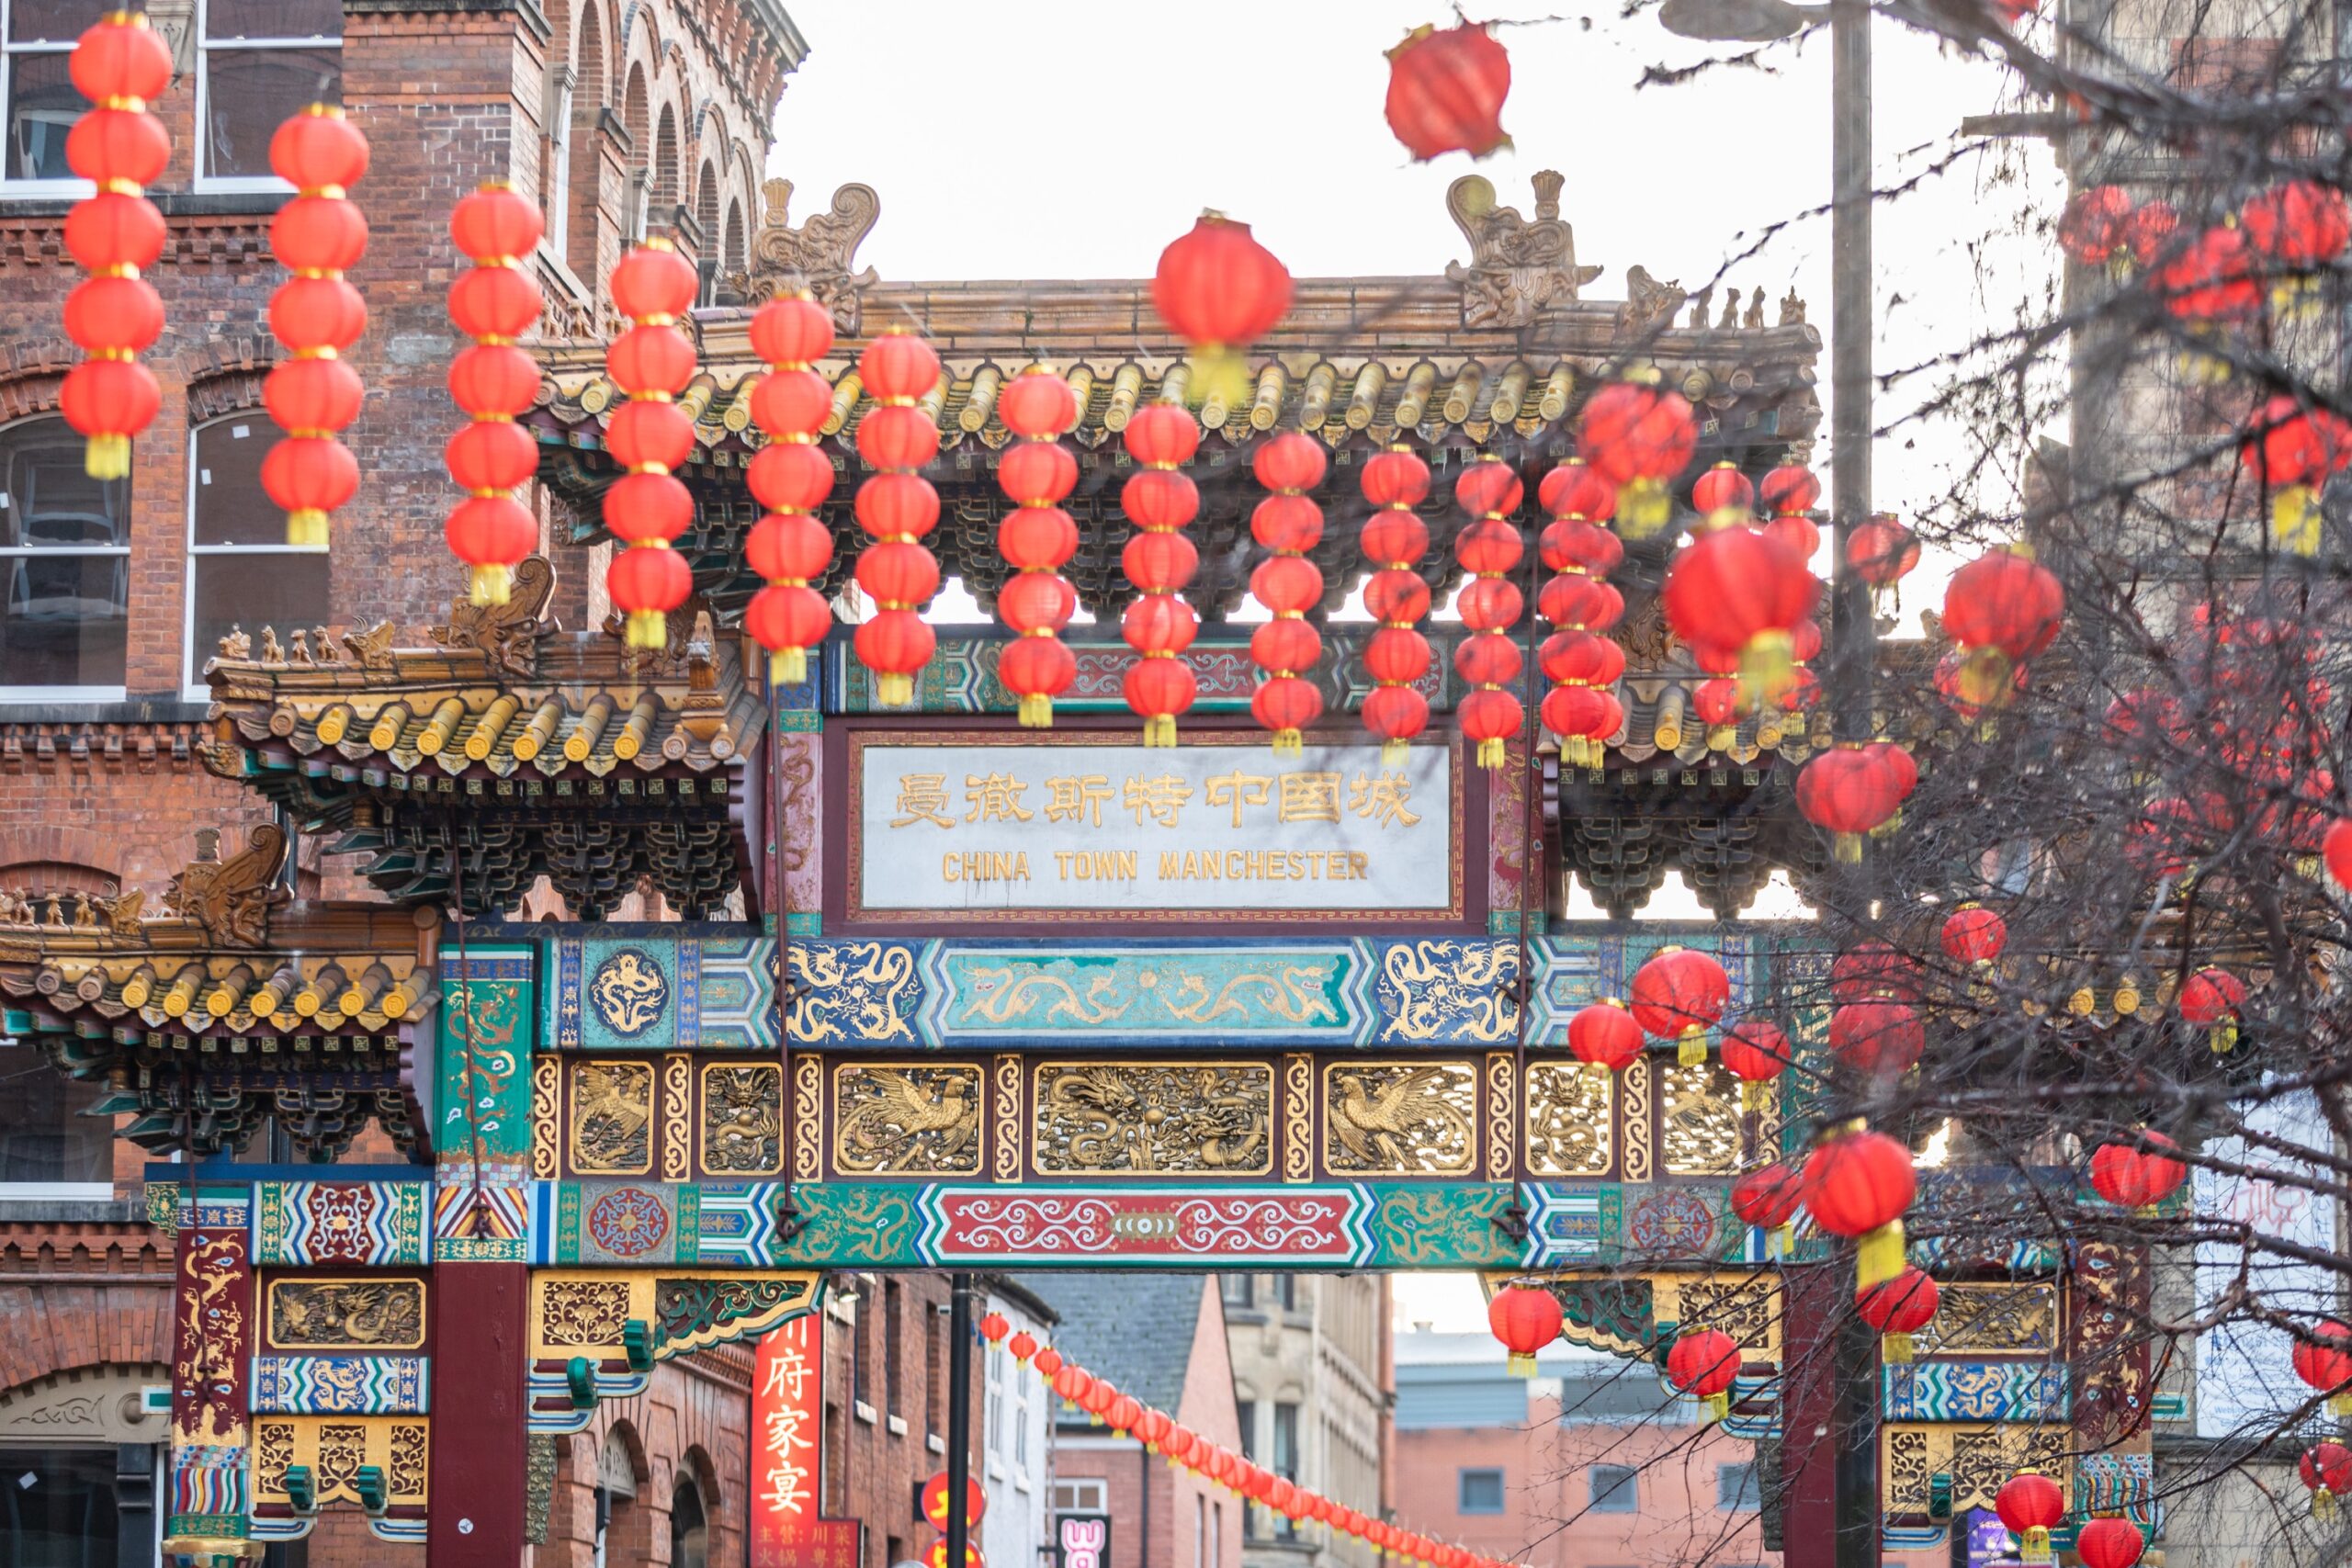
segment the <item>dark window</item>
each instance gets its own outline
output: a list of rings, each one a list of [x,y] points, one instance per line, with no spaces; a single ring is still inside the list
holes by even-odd
[[[1729,1511],[1755,1511],[1760,1509],[1760,1496],[1756,1471],[1753,1463],[1719,1464],[1716,1473],[1717,1508]]]
[[[262,462],[278,432],[258,410],[220,419],[198,428],[192,444],[190,519],[191,583],[188,685],[201,686],[203,667],[217,652],[220,639],[234,628],[257,640],[262,626],[274,626],[289,638],[291,628],[322,623],[329,615],[329,556],[323,551],[295,550],[286,544],[286,516],[269,500],[259,480]]]
[[[209,177],[270,177],[267,152],[272,134],[284,119],[312,103],[340,104],[342,14],[339,0],[205,0],[198,91],[203,104],[202,173]]]
[[[1227,1306],[1249,1307],[1255,1305],[1255,1276],[1246,1273],[1231,1273],[1222,1276],[1223,1300]]]
[[[674,1492],[670,1523],[671,1538],[670,1562],[673,1568],[707,1568],[707,1525],[698,1486],[690,1481],[681,1483]]]
[[[56,1073],[34,1048],[0,1049],[0,1182],[101,1185],[112,1179],[112,1119],[78,1114],[95,1102],[103,1086],[76,1082]]]
[[[1272,1452],[1270,1468],[1280,1477],[1295,1483],[1298,1478],[1298,1421],[1299,1406],[1295,1404],[1278,1403],[1272,1408]],[[1295,1533],[1295,1523],[1287,1517],[1272,1514],[1277,1534],[1283,1539],[1292,1539]],[[1280,1276],[1281,1282],[1287,1288],[1288,1276]]]
[[[54,1568],[110,1568],[117,1562],[119,1519],[116,1495],[118,1459],[114,1449],[27,1449],[9,1453],[6,1485],[0,1485],[0,1561]]]
[[[0,433],[0,574],[5,574],[6,596],[0,603],[0,686],[37,688],[119,687],[124,683],[127,618],[129,491],[127,480],[93,480],[84,470],[84,440],[59,417],[46,416],[18,423]]]
[[[925,1303],[918,1307],[922,1315],[924,1329],[925,1423],[929,1434],[944,1437],[948,1424],[945,1418],[944,1369],[941,1353],[941,1314],[933,1304]],[[989,1428],[993,1446],[996,1416],[991,1414]],[[1001,1383],[1001,1371],[995,1374]]]
[[[1239,1437],[1240,1450],[1244,1458],[1254,1460],[1259,1450],[1259,1445],[1256,1430],[1256,1402],[1252,1400],[1237,1401],[1236,1408]]]
[[[883,1349],[888,1415],[902,1416],[905,1410],[901,1348],[902,1332],[902,1291],[899,1281],[892,1280],[885,1284],[885,1308],[882,1330],[884,1336]]]
[[[1294,1310],[1296,1305],[1295,1278],[1286,1272],[1271,1276],[1270,1282],[1275,1301],[1280,1307],[1285,1310]]]
[[[5,83],[7,142],[1,175],[10,180],[73,179],[65,156],[65,140],[74,121],[87,106],[71,83],[68,65],[71,46],[100,10],[83,0],[5,0],[6,56]]]
[[[1499,1469],[1463,1469],[1458,1472],[1458,1512],[1467,1515],[1498,1515],[1504,1511],[1504,1472]]]
[[[1627,1513],[1639,1511],[1638,1476],[1633,1468],[1611,1465],[1594,1465],[1589,1469],[1589,1506],[1591,1511],[1602,1513]]]
[[[870,1287],[865,1287],[854,1299],[855,1321],[849,1326],[852,1348],[852,1391],[854,1402],[873,1408],[869,1339],[876,1327],[875,1319],[880,1315]]]

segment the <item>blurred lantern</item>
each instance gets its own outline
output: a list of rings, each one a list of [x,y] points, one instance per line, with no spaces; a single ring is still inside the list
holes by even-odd
[[[1134,1429],[1142,1414],[1142,1404],[1131,1395],[1122,1393],[1111,1402],[1103,1414],[1106,1424],[1111,1427],[1115,1436],[1124,1437]]]
[[[1558,1302],[1548,1290],[1526,1285],[1509,1285],[1498,1291],[1487,1303],[1490,1330],[1509,1351],[1509,1371],[1516,1376],[1532,1377],[1537,1373],[1537,1354],[1559,1337],[1563,1327],[1563,1314]]]
[[[1806,1160],[1803,1171],[1805,1207],[1820,1228],[1830,1234],[1858,1241],[1857,1282],[1865,1287],[1894,1277],[1905,1265],[1903,1217],[1916,1197],[1917,1180],[1909,1150],[1900,1141],[1879,1133],[1863,1130],[1844,1132],[1815,1146]]]
[[[169,160],[170,134],[146,106],[164,92],[172,76],[171,50],[140,12],[108,12],[80,35],[69,61],[71,81],[95,107],[77,119],[66,140],[67,164],[74,175],[94,183],[95,195],[75,203],[65,223],[65,243],[76,264],[92,275],[67,297],[64,329],[86,357],[68,371],[60,393],[60,408],[69,425],[85,437],[85,468],[96,479],[117,479],[129,474],[130,440],[148,427],[160,408],[160,386],[137,355],[153,344],[164,322],[162,299],[140,274],[159,257],[165,232],[161,215],[141,191],[162,174]]]
[[[627,472],[602,498],[605,525],[621,545],[606,570],[612,604],[624,615],[625,639],[631,648],[658,649],[667,645],[667,613],[684,604],[691,589],[691,575],[673,543],[693,519],[693,498],[673,471],[687,461],[695,448],[692,422],[674,400],[695,371],[695,350],[674,323],[692,303],[699,282],[694,269],[665,239],[653,238],[625,254],[610,274],[609,288],[616,310],[634,325],[606,348],[607,373],[629,400],[613,415],[605,434],[607,451]],[[497,278],[514,269],[477,268],[468,280]],[[501,336],[513,336],[511,320],[498,323]]]
[[[1157,1452],[1173,1427],[1171,1419],[1163,1412],[1154,1407],[1148,1407],[1142,1410],[1132,1429],[1145,1443],[1148,1451]]]
[[[1192,230],[1170,244],[1159,256],[1152,288],[1153,304],[1161,320],[1187,343],[1192,352],[1191,395],[1232,403],[1246,396],[1248,383],[1244,349],[1279,322],[1290,307],[1294,284],[1284,265],[1252,236],[1249,226],[1205,210]]]
[[[1882,1359],[1887,1363],[1907,1363],[1913,1360],[1913,1336],[1931,1321],[1939,1306],[1939,1292],[1935,1280],[1917,1267],[1906,1265],[1894,1278],[1859,1289],[1856,1297],[1857,1309],[1864,1321],[1883,1334]]]
[[[940,584],[937,560],[922,542],[938,522],[939,500],[934,487],[917,471],[935,457],[939,443],[934,413],[925,400],[938,385],[942,370],[937,355],[921,337],[896,327],[871,341],[859,358],[862,385],[877,404],[861,419],[855,436],[861,457],[877,470],[864,481],[855,499],[854,514],[870,538],[855,564],[854,577],[876,611],[854,633],[854,645],[860,661],[875,677],[876,700],[884,706],[904,706],[913,700],[915,677],[931,660],[936,641],[921,611]]]
[[[1616,382],[1600,389],[1585,405],[1578,432],[1578,452],[1618,490],[1616,514],[1620,530],[1629,538],[1645,538],[1660,531],[1672,517],[1672,499],[1668,485],[1689,464],[1696,441],[1695,421],[1690,404],[1679,393],[1635,382]]]
[[[1521,733],[1525,715],[1517,697],[1505,687],[1516,683],[1524,661],[1516,642],[1506,634],[1524,610],[1521,592],[1507,577],[1524,554],[1524,537],[1507,516],[1522,502],[1523,488],[1509,465],[1487,457],[1465,468],[1456,484],[1455,498],[1475,519],[1456,536],[1456,561],[1471,575],[1456,597],[1455,609],[1471,634],[1455,649],[1456,671],[1471,687],[1456,706],[1464,739],[1476,743],[1476,760],[1480,766],[1498,770],[1505,764],[1507,739]]]
[[[1039,1348],[1034,1358],[1035,1365],[1039,1375],[1050,1382],[1055,1379],[1065,1364],[1060,1351],[1049,1346]]]
[[[2020,1561],[2027,1563],[2045,1563],[2052,1561],[2050,1534],[2064,1518],[2064,1495],[2056,1481],[2030,1471],[2018,1473],[2001,1487],[1996,1496],[1996,1509],[2005,1528],[2020,1540]]]
[[[1923,998],[1923,983],[1918,961],[1881,940],[1865,940],[1840,953],[1832,962],[1830,982],[1832,1002],[1841,1005],[1882,997],[1916,1005]]]
[[[2328,875],[2339,894],[2352,891],[2352,818],[2337,818],[2329,825],[2322,840],[2322,856]]]
[[[1750,520],[1757,489],[1734,461],[1724,459],[1709,468],[1694,483],[1692,491],[1693,508],[1705,519],[1718,526],[1725,523]]]
[[[1861,1000],[1837,1007],[1831,1014],[1828,1033],[1830,1048],[1840,1060],[1859,1071],[1873,1076],[1892,1077],[1916,1066],[1924,1050],[1924,1029],[1917,1011],[1907,1004],[1890,1000]]]
[[[1076,608],[1076,594],[1059,570],[1075,552],[1079,540],[1075,523],[1061,506],[1079,478],[1076,458],[1057,439],[1078,423],[1078,400],[1066,378],[1040,368],[1031,368],[1006,385],[997,402],[1001,419],[1022,444],[1006,449],[997,469],[1000,484],[1016,506],[999,525],[998,550],[1015,573],[998,593],[998,612],[1016,637],[999,653],[999,679],[1018,699],[1018,720],[1025,728],[1050,728],[1054,698],[1067,690],[1076,675],[1075,658],[1058,637]]]
[[[1643,1031],[1622,1002],[1611,998],[1581,1008],[1570,1020],[1567,1043],[1572,1053],[1596,1075],[1604,1076],[1623,1069],[1639,1057],[1643,1048]]]
[[[2327,409],[2304,409],[2295,399],[2282,394],[2268,399],[2254,415],[2239,456],[2245,468],[2271,492],[2271,536],[2279,547],[2303,558],[2315,554],[2321,541],[2323,518],[2317,502],[2332,477],[2352,464],[2352,424]]]
[[[1026,1366],[1040,1348],[1034,1335],[1025,1330],[1013,1332],[1007,1341],[1007,1348],[1017,1364]]]
[[[1775,1162],[1740,1175],[1733,1184],[1729,1200],[1735,1214],[1744,1224],[1767,1230],[1767,1255],[1771,1258],[1787,1257],[1792,1249],[1792,1223],[1802,1202],[1802,1179],[1799,1173]]]
[[[2318,1393],[2327,1396],[2330,1414],[2340,1419],[2352,1415],[2352,1327],[2333,1319],[2317,1323],[2308,1338],[2297,1337],[2291,1355],[2292,1368],[2301,1381]]]
[[[1196,692],[1196,676],[1182,656],[1197,636],[1198,614],[1177,595],[1191,581],[1197,565],[1197,550],[1182,531],[1199,513],[1198,488],[1180,468],[1196,453],[1200,430],[1192,414],[1180,405],[1158,402],[1136,411],[1125,432],[1125,449],[1139,467],[1122,488],[1122,506],[1137,531],[1123,548],[1122,562],[1126,577],[1140,595],[1123,614],[1123,637],[1139,657],[1124,678],[1124,693],[1130,709],[1143,718],[1146,747],[1170,747],[1176,743],[1175,716],[1190,709]]]
[[[978,1325],[980,1334],[984,1340],[992,1345],[1001,1342],[1010,1332],[1010,1321],[1001,1314],[990,1312],[982,1317]]]
[[[1498,118],[1510,85],[1510,65],[1505,48],[1489,35],[1486,24],[1466,22],[1442,32],[1429,25],[1416,28],[1386,53],[1392,69],[1385,109],[1389,127],[1419,162],[1460,150],[1480,158],[1509,143]]]
[[[519,388],[505,386],[492,369],[471,368],[462,378],[453,364],[449,384],[453,396],[470,421],[449,441],[445,457],[452,479],[469,497],[454,508],[445,526],[446,543],[469,571],[469,597],[478,605],[507,603],[514,568],[528,555],[537,539],[537,520],[511,493],[537,471],[537,443],[514,420],[537,392],[537,372],[517,407]],[[514,269],[536,302],[539,286],[517,265],[537,243],[542,224],[536,204],[503,182],[492,182],[460,199],[451,210],[450,231],[458,251],[480,268]],[[510,324],[463,318],[456,322],[477,344],[467,355],[493,354],[509,345],[510,333],[487,329]],[[289,361],[272,373],[272,381],[312,365],[351,374],[335,357]]]
[[[1271,553],[1251,573],[1251,593],[1271,617],[1251,633],[1251,659],[1266,675],[1252,697],[1252,712],[1261,727],[1272,733],[1272,750],[1279,756],[1299,756],[1305,729],[1320,716],[1323,701],[1312,682],[1303,677],[1321,657],[1321,637],[1305,615],[1322,600],[1322,573],[1306,556],[1323,538],[1323,512],[1308,492],[1321,483],[1329,465],[1322,444],[1304,433],[1293,432],[1275,436],[1260,447],[1252,461],[1258,481],[1272,493],[1257,504],[1250,522],[1254,540]]]
[[[2104,1144],[2094,1152],[2089,1162],[2089,1180],[2096,1193],[2119,1208],[2138,1212],[2153,1211],[2181,1186],[2187,1177],[2187,1165],[2156,1150],[2176,1148],[2171,1139],[2151,1130],[2142,1129],[2142,1142],[2157,1147],[2145,1149],[2124,1144]]]
[[[2254,276],[2254,259],[2244,231],[2236,226],[2223,225],[2209,229],[2156,270],[2156,283],[2166,310],[2194,330],[2208,331],[2254,316],[2262,305],[2262,291]]]
[[[368,169],[368,143],[338,107],[316,103],[281,123],[269,146],[273,172],[297,190],[270,226],[273,254],[293,276],[277,289],[268,312],[273,331],[295,359],[335,359],[364,330],[366,311],[342,274],[364,254],[368,226],[346,194]],[[308,372],[282,387],[271,411],[286,434],[265,460],[262,478],[271,499],[287,513],[288,546],[318,551],[327,548],[330,513],[356,493],[359,469],[338,436],[359,410],[347,387]],[[536,469],[536,444],[517,431],[521,443],[489,434],[475,436],[462,452],[452,443],[451,471],[482,505],[459,505],[446,532],[452,546],[472,566],[464,549],[494,552],[537,540],[536,521],[506,493]],[[475,579],[475,603],[503,602],[503,578]]]
[[[2178,214],[2169,204],[2160,199],[2143,203],[2134,209],[2125,225],[2124,242],[2136,264],[2143,268],[2151,267],[2173,250],[2178,228]]]
[[[1770,1020],[1761,1015],[1749,1015],[1725,1030],[1719,1049],[1724,1067],[1741,1081],[1742,1110],[1758,1111],[1765,1108],[1764,1086],[1779,1077],[1792,1061],[1792,1053],[1785,1033]]]
[[[1888,758],[1850,741],[1809,758],[1798,775],[1795,794],[1799,809],[1808,821],[1832,834],[1834,858],[1845,863],[1860,863],[1862,838],[1894,818],[1903,800],[1903,775]]]
[[[1891,600],[1891,590],[1919,563],[1920,547],[1917,535],[1891,513],[1874,513],[1851,532],[1846,545],[1846,564],[1872,587],[1876,599]]]
[[[1957,906],[1943,920],[1939,929],[1939,944],[1950,958],[1981,970],[1988,968],[2001,956],[2008,935],[2006,921],[1998,913],[1973,901]]]
[[[1542,482],[1538,497],[1555,518],[1542,534],[1538,549],[1544,565],[1555,574],[1539,593],[1538,613],[1556,628],[1539,649],[1538,666],[1553,688],[1543,701],[1540,716],[1546,730],[1560,738],[1562,763],[1566,767],[1599,766],[1607,742],[1623,727],[1623,706],[1612,690],[1626,667],[1623,649],[1603,634],[1623,613],[1623,598],[1603,580],[1624,558],[1622,541],[1593,519],[1613,513],[1617,494],[1610,481],[1580,459],[1572,458],[1556,467]]]
[[[1742,689],[1752,696],[1785,687],[1795,661],[1794,631],[1813,612],[1819,587],[1804,559],[1763,532],[1735,523],[1700,533],[1671,560],[1660,601],[1668,626],[1687,643],[1738,652]]]
[[[2132,205],[2129,195],[2117,186],[2102,185],[2078,190],[2069,200],[2058,226],[2059,242],[2070,258],[2084,265],[2105,265],[2125,250]]]
[[[2082,1568],[2133,1568],[2142,1559],[2144,1550],[2144,1539],[2138,1526],[2120,1517],[2091,1518],[2077,1529],[2075,1551]]]
[[[1820,533],[1811,515],[1822,494],[1819,479],[1802,465],[1788,464],[1769,470],[1758,490],[1760,504],[1770,515],[1760,530],[1809,566],[1820,548]]]
[[[769,367],[754,390],[751,413],[769,442],[752,460],[746,480],[765,511],[745,545],[747,561],[765,583],[743,612],[745,628],[767,652],[770,685],[800,683],[808,679],[807,650],[823,642],[834,620],[829,601],[813,586],[833,562],[833,538],[817,511],[834,485],[832,464],[816,446],[831,410],[832,389],[813,367],[832,346],[834,332],[831,311],[803,290],[772,299],[754,314],[748,332],[754,351]]]
[[[1614,515],[1617,500],[1616,486],[1581,457],[1570,457],[1555,467],[1539,484],[1538,504],[1555,518],[1604,523]]]
[[[2335,264],[2352,241],[2352,209],[2342,191],[2312,180],[2298,179],[2274,186],[2246,201],[2239,219],[2249,247],[2273,276],[2272,299],[2282,308],[2298,309],[2317,299],[2314,273]]]
[[[1668,1352],[1666,1366],[1667,1379],[1681,1395],[1704,1401],[1710,1420],[1721,1420],[1729,1414],[1730,1393],[1736,1382],[1741,1363],[1739,1348],[1730,1335],[1719,1329],[1706,1328],[1680,1333]]]
[[[1953,648],[1940,656],[1932,674],[1932,684],[1947,708],[1964,724],[1982,724],[1981,735],[1989,739],[1996,728],[1988,715],[2009,705],[2027,687],[2027,667],[2000,660],[1972,660],[1969,651]]]
[[[2313,1516],[2324,1521],[2333,1521],[2338,1511],[2337,1499],[2352,1489],[2352,1448],[2333,1440],[2323,1440],[2304,1451],[2298,1463],[2299,1477],[2311,1492]]]
[[[1728,998],[1728,978],[1721,964],[1712,955],[1676,946],[1662,947],[1636,971],[1631,987],[1631,1013],[1635,1022],[1651,1037],[1679,1041],[1678,1060],[1682,1066],[1695,1066],[1706,1060],[1706,1032],[1720,1018]]]
[[[1362,713],[1366,728],[1382,741],[1382,761],[1391,767],[1404,762],[1408,742],[1427,727],[1428,700],[1417,688],[1430,668],[1430,648],[1417,625],[1430,610],[1430,590],[1417,569],[1430,544],[1427,529],[1413,509],[1428,496],[1430,480],[1429,466],[1408,447],[1398,446],[1367,458],[1360,472],[1363,497],[1375,509],[1364,524],[1359,539],[1363,554],[1374,569],[1363,590],[1364,609],[1378,626],[1366,643],[1363,664],[1375,687],[1363,700]]]
[[[2210,1045],[2216,1054],[2225,1053],[2234,1045],[2248,992],[2243,981],[2226,970],[2209,966],[2193,973],[2182,985],[2177,1000],[2181,1018],[2192,1026],[2208,1030]]]
[[[1993,549],[1958,570],[1947,585],[1943,628],[1962,652],[1964,666],[1960,682],[1960,692],[1979,707],[2001,706],[2014,687],[2017,667],[2049,646],[2059,629],[2064,608],[2064,591],[2056,577],[2036,562],[2030,547],[2020,545]]]

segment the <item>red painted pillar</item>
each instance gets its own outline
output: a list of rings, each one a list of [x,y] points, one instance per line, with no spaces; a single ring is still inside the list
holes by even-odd
[[[1784,1270],[1781,1488],[1783,1568],[1836,1568],[1838,1529],[1836,1478],[1838,1459],[1837,1325],[1842,1316],[1835,1292],[1846,1270],[1837,1262],[1788,1266]]]
[[[526,1544],[527,1264],[442,1261],[433,1270],[433,1420],[427,1545],[432,1568],[518,1568]]]

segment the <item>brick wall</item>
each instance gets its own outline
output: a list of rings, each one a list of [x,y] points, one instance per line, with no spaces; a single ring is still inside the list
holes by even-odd
[[[923,1273],[883,1276],[854,1276],[827,1311],[824,1495],[827,1516],[859,1517],[867,1525],[861,1568],[887,1568],[897,1560],[921,1560],[939,1535],[914,1510],[915,1487],[946,1466],[949,1287],[944,1275]],[[970,1416],[974,1473],[978,1475],[985,1391],[976,1346]],[[891,1340],[896,1339],[900,1387],[895,1403],[889,1393],[888,1358]],[[859,1401],[855,1372],[859,1336],[865,1339],[866,1400]],[[895,1289],[899,1300],[894,1335],[888,1299]]]

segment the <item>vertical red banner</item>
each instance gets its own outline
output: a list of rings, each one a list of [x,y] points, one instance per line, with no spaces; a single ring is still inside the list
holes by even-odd
[[[757,1342],[752,1394],[749,1538],[749,1568],[857,1568],[861,1526],[856,1519],[828,1519],[821,1516],[824,1341],[821,1312],[811,1312],[771,1330]]]

